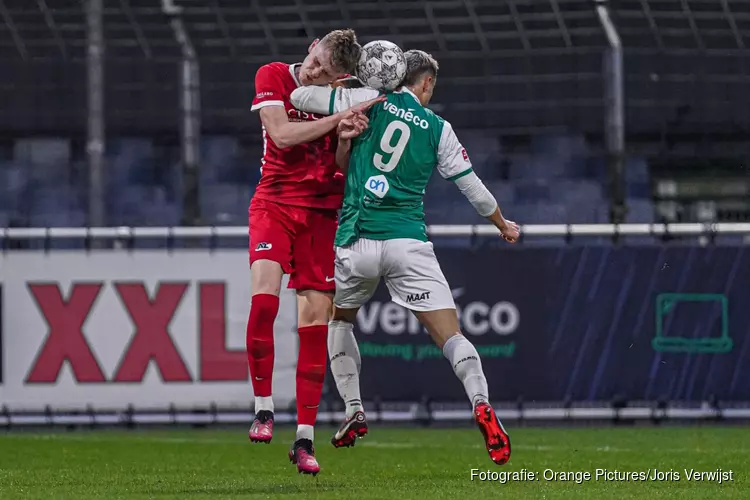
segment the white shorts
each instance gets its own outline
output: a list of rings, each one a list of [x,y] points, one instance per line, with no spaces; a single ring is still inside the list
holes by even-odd
[[[348,247],[336,247],[335,270],[336,291],[333,304],[342,309],[352,309],[360,307],[369,301],[375,292],[381,278],[383,278],[394,302],[412,311],[423,312],[444,309],[455,309],[455,303],[449,286],[435,255],[432,243],[410,239],[374,240],[360,239]]]

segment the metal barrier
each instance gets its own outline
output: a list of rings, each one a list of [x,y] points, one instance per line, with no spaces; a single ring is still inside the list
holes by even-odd
[[[652,223],[650,224],[543,224],[521,225],[522,237],[586,236],[689,236],[750,235],[750,223]],[[249,229],[245,226],[202,226],[200,227],[88,227],[66,228],[0,228],[0,239],[29,240],[51,238],[120,239],[176,238],[237,237],[246,237]],[[479,225],[427,225],[427,231],[430,236],[446,237],[451,236],[489,236],[497,234],[497,229],[488,223]]]

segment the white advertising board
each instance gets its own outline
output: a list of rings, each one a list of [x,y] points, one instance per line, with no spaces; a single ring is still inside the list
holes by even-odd
[[[253,396],[245,350],[245,334],[251,294],[247,251],[237,250],[166,250],[138,251],[99,251],[9,252],[0,256],[0,281],[2,285],[3,383],[0,387],[0,402],[12,410],[41,410],[48,406],[55,410],[123,410],[132,404],[137,410],[195,409],[211,407],[249,409]],[[275,364],[273,388],[276,405],[286,406],[293,400],[298,343],[296,331],[296,301],[294,291],[286,288],[286,278],[282,286],[279,314],[275,324]]]

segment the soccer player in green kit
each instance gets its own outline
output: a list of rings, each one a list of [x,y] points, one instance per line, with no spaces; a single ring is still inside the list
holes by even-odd
[[[495,199],[473,171],[469,158],[449,123],[425,107],[432,97],[438,71],[438,63],[428,53],[413,50],[406,52],[407,72],[401,87],[370,109],[368,116],[344,121],[338,127],[339,141],[336,160],[347,173],[345,195],[336,238],[334,315],[329,325],[328,347],[332,371],[340,394],[346,405],[346,419],[331,440],[335,447],[350,446],[368,431],[359,385],[360,357],[353,331],[357,310],[370,299],[383,277],[394,302],[412,311],[450,362],[456,375],[463,384],[474,410],[474,417],[484,437],[487,450],[493,462],[504,465],[510,458],[510,439],[489,403],[487,383],[476,348],[462,335],[452,294],[427,237],[423,206],[424,191],[435,167],[443,178],[454,182],[480,214],[496,226],[503,238],[512,243],[519,237],[519,225],[503,218]],[[380,92],[367,88],[332,88],[307,86],[296,89],[290,97],[296,109],[323,114],[331,114],[377,97]]]

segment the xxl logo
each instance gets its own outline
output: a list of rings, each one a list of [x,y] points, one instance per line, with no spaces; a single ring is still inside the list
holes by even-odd
[[[377,197],[382,199],[385,196],[389,189],[389,183],[384,175],[379,175],[375,176],[372,176],[367,180],[365,185],[366,189],[372,193]]]
[[[83,332],[83,327],[105,285],[101,283],[74,284],[66,301],[57,284],[41,283],[29,283],[28,288],[49,328],[48,335],[41,347],[26,378],[27,384],[51,384],[56,382],[63,365],[67,361],[76,380],[81,383],[103,383],[108,381]],[[122,354],[111,382],[128,383],[141,382],[151,361],[156,365],[164,382],[192,382],[192,377],[170,334],[170,324],[188,288],[190,283],[159,283],[155,297],[150,298],[143,284],[115,282],[113,286],[133,325],[132,338]],[[228,350],[226,346],[225,303],[225,283],[200,283],[196,284],[198,291],[198,379],[202,381],[245,381],[249,378],[245,352]]]
[[[457,311],[462,330],[466,334],[478,336],[493,332],[499,335],[508,335],[514,333],[518,328],[520,321],[520,313],[515,304],[505,301],[498,302],[492,305],[481,301],[473,301],[461,306],[457,304]],[[373,301],[360,309],[357,318],[359,330],[365,334],[373,334],[381,331],[391,335],[400,335],[405,334],[416,335],[424,332],[416,317],[405,308],[392,302],[385,303]],[[459,299],[464,293],[464,288],[452,289],[454,299]]]

